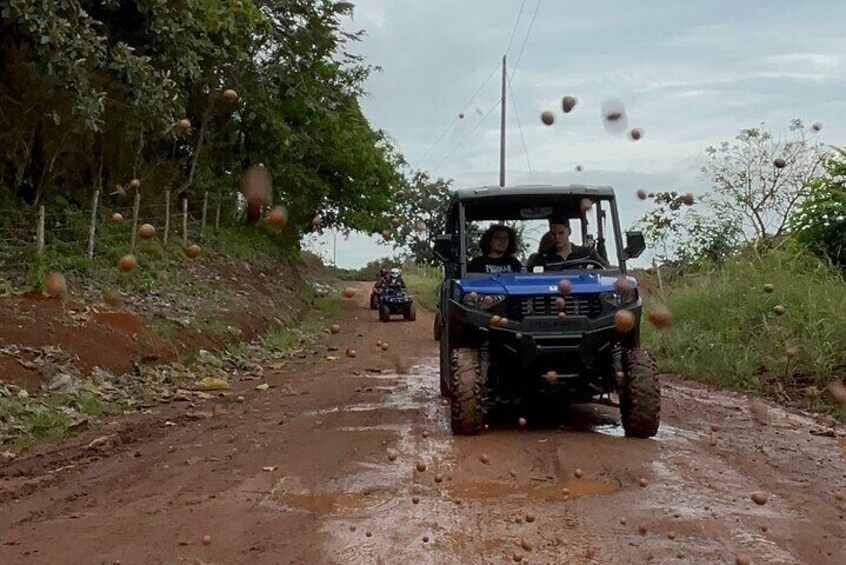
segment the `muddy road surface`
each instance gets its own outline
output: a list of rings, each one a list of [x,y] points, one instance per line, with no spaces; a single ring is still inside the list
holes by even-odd
[[[432,315],[421,311],[416,322],[381,323],[367,307],[366,285],[363,293],[344,303],[340,332],[288,357],[267,362],[262,376],[235,379],[235,390],[201,401],[172,403],[123,417],[63,443],[44,447],[0,467],[0,563],[208,564],[357,563],[367,564],[540,563],[691,563],[846,564],[846,476],[846,442],[842,429],[738,395],[665,377],[662,427],[657,437],[646,441],[623,438],[616,409],[602,406],[580,406],[543,413],[510,414],[481,436],[453,438],[438,390],[436,343],[431,339]],[[755,491],[766,493],[764,505],[751,500]],[[254,387],[264,379],[273,386],[263,392]],[[389,343],[387,351],[375,346],[379,340]]]

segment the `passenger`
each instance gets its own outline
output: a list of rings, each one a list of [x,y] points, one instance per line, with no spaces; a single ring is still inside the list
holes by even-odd
[[[388,275],[384,286],[389,289],[397,289],[397,288],[405,290],[406,288],[406,284],[403,279],[399,268],[392,268]]]
[[[542,256],[550,251],[553,247],[553,237],[551,232],[547,231],[540,240],[537,253],[533,253],[529,258],[527,262],[527,271],[532,273],[534,268],[538,263],[541,257]]]
[[[468,272],[485,273],[519,273],[522,269],[522,265],[518,259],[513,256],[517,245],[515,231],[505,225],[497,224],[490,227],[481,237],[480,244],[482,255],[470,261],[468,265]]]
[[[568,219],[556,219],[550,221],[550,230],[553,240],[553,247],[545,253],[540,256],[536,265],[543,266],[564,261],[588,260],[592,260],[603,266],[604,268],[608,268],[608,264],[593,248],[576,245],[570,241],[571,230]]]

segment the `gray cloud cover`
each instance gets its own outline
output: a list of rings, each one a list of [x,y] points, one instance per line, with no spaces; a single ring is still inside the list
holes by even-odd
[[[739,129],[765,123],[778,131],[794,117],[823,124],[822,141],[842,145],[846,130],[841,119],[846,95],[846,2],[726,1],[579,2],[542,0],[511,85],[514,97],[508,105],[507,182],[610,184],[617,189],[624,222],[631,223],[647,206],[635,198],[634,190],[680,188],[700,193],[708,189],[698,173],[706,146],[734,137]],[[499,108],[482,118],[499,97],[499,74],[495,74],[468,108],[463,106],[497,66],[509,40],[523,0],[358,0],[351,28],[366,28],[368,37],[353,49],[384,70],[369,79],[363,107],[372,124],[389,133],[412,167],[427,169],[434,175],[455,179],[456,187],[498,183]],[[625,102],[630,126],[643,127],[645,135],[638,143],[606,133],[600,120],[600,104],[611,96]],[[338,264],[343,267],[359,266],[391,251],[365,235],[353,235],[348,241],[338,236]],[[526,0],[509,55],[509,71],[513,68],[538,0]],[[567,93],[578,97],[578,106],[569,114],[560,113],[560,98]],[[538,116],[545,108],[557,112],[553,127],[542,126]],[[316,249],[331,250],[331,233],[310,243]],[[532,169],[531,175],[517,124],[519,116]],[[424,153],[452,122],[453,126],[423,160]]]

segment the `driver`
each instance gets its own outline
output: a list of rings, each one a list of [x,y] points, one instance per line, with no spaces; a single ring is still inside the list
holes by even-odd
[[[576,245],[570,241],[571,230],[568,219],[552,219],[550,222],[550,233],[553,241],[551,249],[539,257],[536,265],[543,266],[564,261],[588,260],[592,260],[608,268],[608,264],[593,248]]]
[[[483,255],[475,258],[469,262],[467,268],[468,272],[485,273],[520,273],[523,265],[513,256],[516,249],[516,234],[514,230],[502,224],[496,224],[489,227],[480,240],[480,247]]]

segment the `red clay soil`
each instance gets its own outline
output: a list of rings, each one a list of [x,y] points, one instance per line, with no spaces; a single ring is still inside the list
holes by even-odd
[[[303,283],[295,268],[277,265],[260,269],[242,262],[210,265],[192,264],[187,268],[193,277],[202,278],[208,287],[208,292],[198,296],[174,288],[160,290],[158,295],[145,297],[145,305],[126,306],[115,311],[96,299],[91,299],[88,307],[76,300],[48,299],[37,293],[0,298],[0,348],[15,346],[34,348],[49,346],[58,347],[84,375],[97,366],[116,375],[132,371],[136,364],[168,363],[195,353],[200,349],[217,350],[234,341],[248,341],[302,308],[298,291]],[[16,384],[34,393],[41,387],[41,375],[21,365],[16,357],[0,353],[0,382]],[[173,307],[164,311],[168,318],[178,319],[179,310],[190,312],[194,319],[191,324],[175,328],[166,336],[158,336],[147,320],[163,315],[161,303]],[[211,321],[240,329],[240,334],[215,335],[203,330],[202,322]],[[28,361],[35,355],[24,353],[19,356]]]

